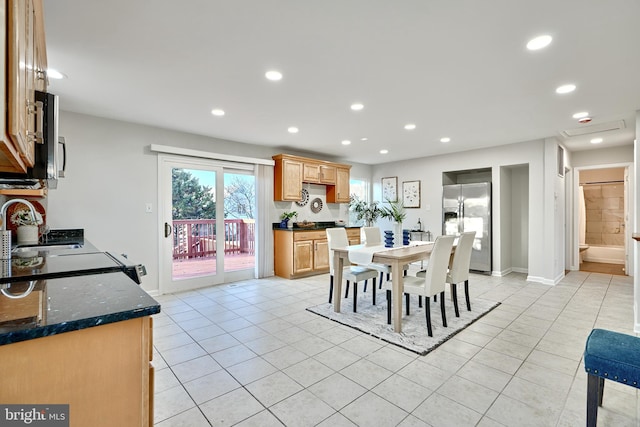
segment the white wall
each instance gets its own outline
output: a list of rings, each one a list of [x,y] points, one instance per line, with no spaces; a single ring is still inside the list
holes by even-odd
[[[47,202],[47,221],[51,228],[84,228],[86,238],[102,250],[128,254],[131,260],[145,264],[148,274],[143,280],[143,287],[148,291],[158,290],[158,248],[161,231],[158,220],[157,154],[149,151],[149,144],[156,144],[186,148],[224,154],[270,159],[272,155],[283,152],[282,148],[260,146],[227,141],[151,127],[68,112],[60,112],[60,135],[67,137],[68,163],[66,178],[59,181],[58,189],[50,191]],[[327,206],[322,212],[322,220],[347,218],[347,204]],[[294,207],[292,203],[272,202],[269,214],[270,222],[278,222],[280,212]],[[354,165],[354,170],[361,174],[370,175],[368,165]],[[145,203],[152,203],[153,213],[145,213]],[[320,186],[314,186],[313,194],[320,197]],[[305,155],[287,150],[287,153]]]
[[[493,172],[492,185],[494,216],[492,223],[493,235],[493,269],[498,275],[502,268],[501,255],[503,242],[511,242],[511,236],[503,236],[499,221],[500,199],[496,195],[502,194],[501,185],[500,166],[528,165],[528,219],[528,280],[549,284],[557,282],[557,272],[554,268],[557,239],[563,240],[563,236],[550,236],[551,242],[545,246],[545,239],[540,237],[546,228],[553,231],[556,218],[554,211],[554,192],[557,177],[555,157],[554,153],[552,165],[547,157],[550,147],[556,141],[546,141],[538,140],[484,149],[452,154],[377,165],[373,167],[374,200],[381,200],[380,181],[382,177],[398,176],[399,191],[403,181],[422,180],[422,200],[420,209],[408,209],[407,224],[413,227],[418,217],[422,218],[425,229],[434,232],[434,236],[441,235],[442,207],[442,173],[446,171],[492,168]],[[550,188],[545,188],[545,180],[551,182]],[[389,226],[384,221],[380,221],[382,227]],[[549,210],[545,214],[545,203]]]

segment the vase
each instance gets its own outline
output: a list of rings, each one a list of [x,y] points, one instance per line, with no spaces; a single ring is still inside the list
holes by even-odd
[[[406,229],[403,229],[403,234],[402,232],[403,240],[403,245],[405,246],[409,245],[410,241],[410,230]]]
[[[394,247],[398,247],[402,246],[403,242],[403,234],[402,223],[395,223],[394,226]]]
[[[393,231],[389,230],[385,230],[384,233],[384,237],[385,247],[393,247],[394,238],[393,233]]]
[[[17,235],[17,244],[38,244],[38,225],[23,225],[18,227],[16,231]]]

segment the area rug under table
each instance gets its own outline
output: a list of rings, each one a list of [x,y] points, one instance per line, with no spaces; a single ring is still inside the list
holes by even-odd
[[[472,311],[468,311],[462,297],[459,303],[460,318],[455,317],[454,307],[449,295],[445,296],[445,308],[448,326],[443,328],[440,309],[440,302],[431,302],[431,317],[433,332],[433,337],[428,336],[425,317],[424,308],[419,308],[417,297],[412,296],[410,302],[410,315],[406,317],[405,306],[405,298],[402,299],[403,308],[402,333],[394,333],[392,325],[387,325],[387,303],[384,291],[380,291],[377,297],[377,306],[372,306],[369,292],[358,298],[357,313],[352,312],[352,298],[343,299],[340,313],[334,312],[332,304],[327,303],[307,308],[307,310],[385,341],[421,355],[425,355],[489,312],[501,303],[478,299],[473,300],[471,305]]]

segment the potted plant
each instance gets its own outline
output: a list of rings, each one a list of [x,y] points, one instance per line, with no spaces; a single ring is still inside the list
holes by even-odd
[[[374,201],[375,202],[368,203],[363,200],[359,199],[356,195],[352,194],[350,198],[349,208],[356,214],[356,221],[364,220],[366,226],[368,227],[372,226],[375,221],[382,216],[382,210],[378,206],[378,202]]]
[[[395,222],[394,239],[394,246],[401,246],[403,242],[402,222],[403,222],[407,215],[402,202],[394,202],[388,201],[390,207],[383,207],[381,217],[388,219]]]
[[[37,243],[39,235],[38,225],[42,224],[43,220],[41,215],[39,212],[35,212],[35,222],[29,209],[18,209],[11,215],[10,220],[16,227],[17,239],[18,243],[24,244]]]
[[[295,211],[286,211],[282,213],[280,217],[281,221],[280,226],[282,228],[292,228],[293,224],[292,223],[290,227],[289,225],[289,221],[293,218],[297,216],[297,212]]]

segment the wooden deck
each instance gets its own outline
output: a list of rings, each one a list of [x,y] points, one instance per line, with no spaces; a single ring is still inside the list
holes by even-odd
[[[207,257],[203,258],[178,259],[173,261],[172,276],[174,279],[189,278],[212,274],[216,273],[216,262],[215,257]],[[247,269],[253,269],[255,265],[255,254],[226,254],[224,258],[224,266],[226,272],[237,271]]]

